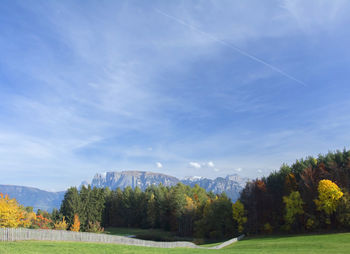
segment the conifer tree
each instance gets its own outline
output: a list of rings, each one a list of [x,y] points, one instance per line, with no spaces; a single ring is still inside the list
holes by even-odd
[[[61,205],[60,212],[66,219],[68,224],[72,226],[74,219],[74,215],[79,213],[81,204],[80,199],[77,188],[76,187],[72,187],[67,190],[67,191],[64,196],[64,198]]]
[[[148,225],[152,228],[154,228],[156,224],[157,215],[156,206],[155,196],[152,192],[148,200],[147,205],[147,219]]]

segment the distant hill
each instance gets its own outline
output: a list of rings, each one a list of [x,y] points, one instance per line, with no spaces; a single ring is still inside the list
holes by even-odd
[[[41,209],[45,210],[50,211],[54,208],[59,208],[64,196],[65,191],[57,192],[50,192],[42,190],[36,188],[20,186],[10,185],[0,185],[0,193],[8,194],[10,198],[15,198],[21,205],[26,206],[33,206],[34,210]]]

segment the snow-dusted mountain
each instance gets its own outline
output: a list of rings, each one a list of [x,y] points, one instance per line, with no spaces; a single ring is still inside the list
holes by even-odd
[[[157,185],[161,184],[165,186],[170,186],[175,185],[180,181],[175,177],[163,174],[143,171],[122,171],[120,172],[108,172],[95,175],[91,182],[91,187],[108,187],[113,190],[119,187],[119,188],[123,189],[128,186],[135,188],[136,186],[144,190],[151,185]]]
[[[248,180],[247,178],[243,178],[236,174],[232,174],[234,175],[229,175],[224,178],[223,177],[219,177],[214,179],[210,179],[202,177],[189,177],[182,180],[181,182],[192,187],[196,184],[205,189],[208,191],[212,191],[214,193],[220,193],[224,192],[226,193],[228,197],[230,197],[232,201],[236,201],[239,198],[240,192],[244,187],[246,183]]]

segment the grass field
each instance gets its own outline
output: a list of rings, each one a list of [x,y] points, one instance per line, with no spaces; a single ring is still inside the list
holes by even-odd
[[[158,254],[162,253],[179,254],[196,253],[200,254],[211,253],[220,253],[224,254],[233,253],[245,254],[260,253],[272,254],[277,253],[287,254],[292,253],[306,253],[310,254],[317,253],[341,253],[350,253],[350,233],[343,233],[339,234],[312,235],[302,236],[274,236],[254,238],[247,238],[239,242],[233,244],[221,250],[193,249],[175,248],[177,249],[161,249],[109,244],[80,243],[64,242],[47,242],[33,241],[11,242],[0,242],[0,254],[23,254],[45,253],[62,254],[70,253],[79,254],[95,254],[99,253],[106,254],[112,253],[131,254]]]

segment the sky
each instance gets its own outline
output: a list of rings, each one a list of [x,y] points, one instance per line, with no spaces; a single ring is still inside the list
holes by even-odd
[[[138,170],[165,173],[181,178],[187,176],[202,176],[212,178],[237,173],[242,176],[254,178],[268,175],[271,171],[278,170],[282,163],[290,164],[301,158],[349,148],[350,140],[350,14],[350,1],[332,0],[224,1],[74,1],[32,0],[24,1],[4,0],[0,6],[0,183],[29,186],[55,191],[78,185],[84,180],[91,180],[94,174],[107,171]]]

